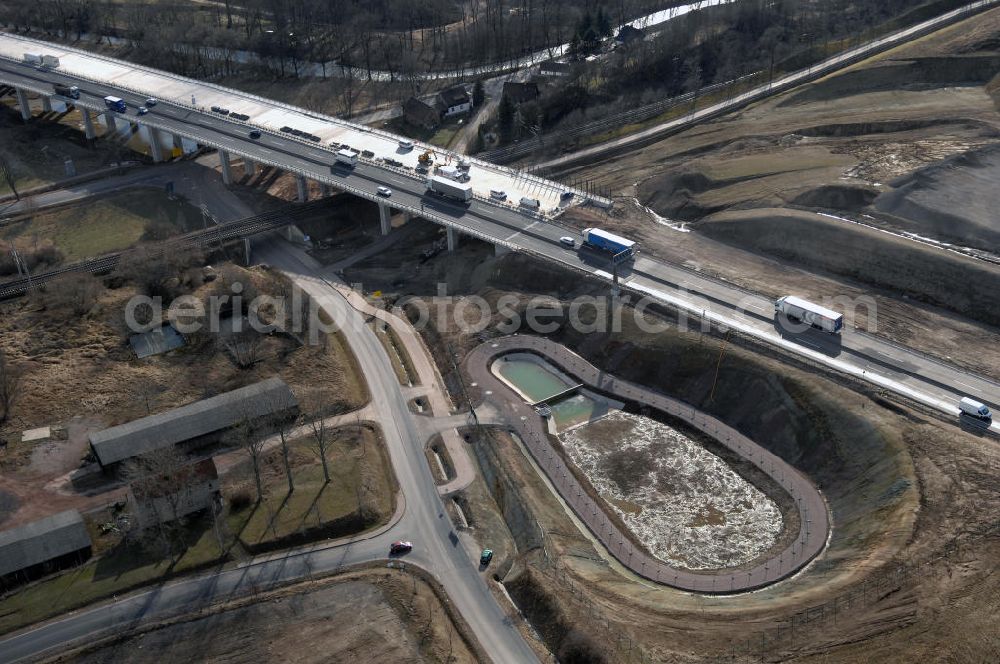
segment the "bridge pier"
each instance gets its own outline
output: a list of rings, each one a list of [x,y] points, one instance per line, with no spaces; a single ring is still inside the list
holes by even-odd
[[[245,175],[251,178],[256,175],[256,163],[252,160],[244,158],[243,162]]]
[[[308,195],[307,182],[305,177],[301,175],[297,175],[296,178],[298,200],[300,203],[304,203],[308,201]]]
[[[27,91],[21,88],[16,88],[16,95],[22,119],[27,123],[31,118],[31,111],[27,94]]]
[[[41,99],[43,111],[46,113],[51,113],[53,109],[52,106],[51,98],[47,96],[42,96]]]
[[[251,245],[250,238],[244,238],[243,241],[244,245],[245,257],[245,265],[248,266],[251,264]]]
[[[450,226],[446,227],[447,241],[447,248],[450,253],[456,250],[458,244],[459,234],[457,230],[453,227]]]
[[[380,203],[378,206],[380,217],[380,228],[382,236],[388,235],[391,230],[391,219],[389,206]]]
[[[152,127],[148,127],[150,148],[151,148],[151,155],[155,164],[164,161],[163,147],[162,147],[158,130]]]
[[[232,173],[230,159],[230,154],[224,150],[218,150],[219,154],[223,183],[227,185],[232,185]]]
[[[321,197],[325,198],[330,196],[332,191],[330,185],[326,183],[321,183]]]
[[[93,141],[96,137],[96,133],[93,120],[91,113],[88,109],[79,108],[83,122],[85,134],[88,141]]]
[[[510,253],[511,249],[503,245],[495,244],[494,249],[495,256],[498,257]]]
[[[109,135],[116,133],[117,129],[117,124],[115,116],[113,112],[109,112],[105,114],[105,119],[107,126]]]

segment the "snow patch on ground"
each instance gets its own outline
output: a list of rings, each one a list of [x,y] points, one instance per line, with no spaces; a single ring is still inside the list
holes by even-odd
[[[782,518],[778,506],[761,491],[746,481],[722,460],[672,427],[642,416],[614,411],[599,421],[567,431],[560,439],[570,458],[587,476],[597,491],[652,554],[670,565],[696,570],[734,567],[750,561],[774,545],[782,529]]]

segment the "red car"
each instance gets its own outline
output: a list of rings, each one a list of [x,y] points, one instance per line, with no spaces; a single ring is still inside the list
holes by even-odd
[[[412,550],[412,543],[408,541],[398,541],[391,544],[390,549],[390,555],[397,555],[406,553]]]

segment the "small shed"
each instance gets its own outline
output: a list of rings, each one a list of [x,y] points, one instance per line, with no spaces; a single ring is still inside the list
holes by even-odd
[[[503,88],[503,96],[509,99],[513,104],[517,105],[537,99],[539,95],[539,89],[537,83],[533,82],[517,82],[509,81],[504,83]]]
[[[82,517],[77,510],[69,510],[8,530],[0,531],[0,578],[2,587],[9,587],[23,580],[29,580],[66,566],[78,564],[91,555],[91,540]]]
[[[168,323],[144,333],[134,334],[129,337],[129,342],[138,360],[182,347],[185,343],[183,338],[171,324]]]
[[[110,470],[125,460],[162,448],[180,444],[193,448],[206,444],[238,424],[248,419],[258,420],[265,417],[282,416],[292,417],[297,413],[298,403],[290,388],[279,376],[184,406],[89,434],[89,442],[97,460],[103,469]]]
[[[542,62],[540,66],[540,74],[543,76],[565,76],[571,74],[572,66],[569,62],[553,61]]]
[[[641,41],[645,35],[644,31],[631,25],[624,25],[619,31],[615,39],[618,43],[625,44],[637,41]]]
[[[406,122],[412,126],[429,130],[434,130],[440,123],[440,114],[437,109],[415,97],[411,97],[404,102],[402,107],[403,115]]]

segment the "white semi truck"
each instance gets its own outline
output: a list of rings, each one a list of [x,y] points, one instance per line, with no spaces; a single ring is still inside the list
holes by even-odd
[[[794,321],[801,321],[815,328],[834,334],[839,334],[843,327],[843,315],[829,309],[795,296],[789,295],[778,299],[774,305],[775,311]]]

